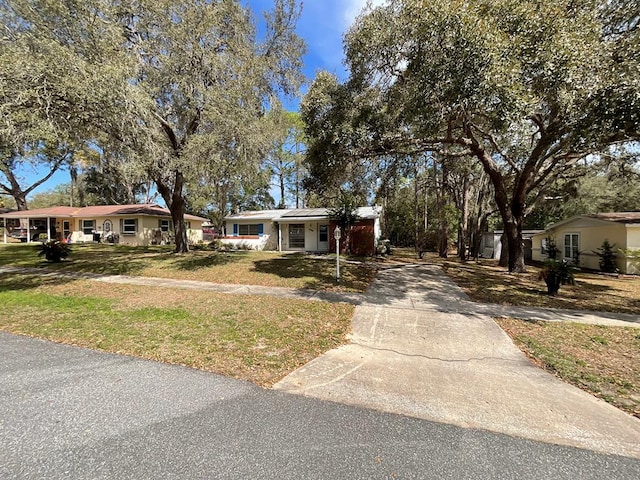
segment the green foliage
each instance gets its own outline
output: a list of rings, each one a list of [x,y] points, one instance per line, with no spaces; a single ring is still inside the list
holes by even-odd
[[[617,257],[616,253],[614,251],[615,244],[610,244],[608,240],[609,239],[605,239],[602,245],[594,252],[599,258],[599,262],[600,270],[607,273],[614,273],[618,270],[616,261]]]
[[[348,253],[351,253],[352,246],[350,239],[352,227],[360,220],[357,210],[358,209],[358,205],[356,197],[350,193],[342,192],[338,201],[338,205],[329,209],[328,214],[329,218],[341,229],[343,237],[342,244]]]
[[[0,3],[0,13],[5,25],[0,53],[1,84],[11,88],[1,92],[3,120],[7,111],[10,122],[3,122],[0,143],[4,144],[4,137],[22,131],[21,125],[31,126],[27,131],[38,145],[44,137],[57,139],[61,130],[76,139],[111,148],[135,165],[135,170],[152,179],[174,217],[177,251],[188,250],[184,217],[187,195],[198,196],[198,187],[208,183],[219,184],[224,195],[228,179],[232,189],[249,184],[259,173],[260,161],[271,144],[274,132],[266,111],[279,107],[279,97],[295,94],[302,80],[301,69],[304,44],[294,31],[300,10],[295,0],[276,0],[259,31],[249,10],[237,1],[144,0],[140,2],[18,0]]]
[[[43,241],[40,245],[37,246],[38,252],[38,256],[44,256],[47,261],[57,263],[68,257],[71,252],[70,247],[66,243],[56,240],[51,240],[47,241]]]
[[[308,150],[312,177],[326,179],[338,174],[339,182],[357,173],[364,160],[434,151],[456,158],[470,156],[481,165],[492,183],[496,204],[511,242],[515,241],[528,213],[549,186],[560,179],[570,180],[583,173],[579,161],[594,153],[604,152],[613,144],[640,139],[640,85],[637,80],[638,63],[637,46],[626,38],[637,38],[637,27],[622,35],[602,35],[614,16],[601,15],[606,2],[559,0],[505,0],[476,2],[393,0],[372,8],[359,18],[344,40],[350,77],[344,84],[325,72],[319,74],[301,106],[310,142]],[[509,259],[509,271],[524,270],[523,255]],[[620,9],[622,17],[637,23],[633,13]],[[521,252],[522,246],[517,244],[508,250]]]
[[[559,250],[556,244],[555,239],[555,238],[550,236],[545,239],[546,241],[546,248],[547,258],[550,260],[556,260]]]
[[[573,273],[575,268],[565,260],[560,261],[552,259],[548,259],[545,263],[539,274],[539,279],[544,280],[547,286],[548,295],[556,296],[561,285],[570,284],[574,286],[575,282]]]

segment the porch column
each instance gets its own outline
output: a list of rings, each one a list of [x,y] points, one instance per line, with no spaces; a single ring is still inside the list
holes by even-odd
[[[281,225],[282,225],[279,221],[278,223],[278,251],[281,252],[282,250],[282,238]]]
[[[3,241],[6,245],[7,241],[7,218],[5,217],[3,217]]]
[[[47,240],[49,241],[51,240],[50,225],[50,217],[47,217]]]

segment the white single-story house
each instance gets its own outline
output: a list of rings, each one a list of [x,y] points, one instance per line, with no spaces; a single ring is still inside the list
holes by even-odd
[[[336,225],[329,217],[329,208],[310,208],[308,209],[285,209],[242,212],[225,217],[225,234],[222,239],[225,243],[257,250],[297,251],[306,252],[324,252],[335,251],[334,233]],[[358,207],[357,214],[360,219],[352,228],[350,236],[351,250],[354,254],[367,255],[375,254],[377,243],[381,236],[380,217],[381,207]]]
[[[11,238],[18,238],[23,241],[35,241],[40,238],[63,239],[70,243],[89,242],[104,242],[137,245],[166,244],[171,242],[173,235],[173,224],[169,210],[154,204],[136,204],[134,205],[111,205],[80,207],[60,206],[0,214],[8,225],[19,220],[18,226],[6,228],[3,236],[4,244]],[[204,218],[186,214],[185,218],[189,243],[203,242],[202,223],[208,220]]]
[[[619,249],[640,251],[640,212],[619,212],[615,213],[604,213],[581,215],[550,225],[545,231],[533,236],[533,260],[542,261],[547,260],[547,238],[552,238],[559,251],[558,259],[574,260],[578,256],[579,266],[595,270],[599,269],[599,257],[596,253],[606,239],[612,244],[617,255],[618,268],[621,273],[640,274],[640,265],[637,261],[624,255]]]

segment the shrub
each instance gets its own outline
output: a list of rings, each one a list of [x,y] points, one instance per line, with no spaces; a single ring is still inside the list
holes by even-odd
[[[565,260],[560,261],[552,259],[548,259],[545,263],[539,274],[539,279],[544,280],[547,286],[547,293],[552,296],[556,296],[561,285],[569,284],[574,285],[575,281],[573,274],[574,268]]]
[[[37,248],[39,251],[37,256],[42,256],[44,255],[47,261],[53,262],[57,263],[62,261],[62,259],[67,258],[71,251],[70,247],[67,244],[57,240],[49,240],[41,243]]]
[[[546,250],[547,258],[551,260],[555,260],[559,251],[555,242],[555,238],[550,236],[546,238]]]
[[[598,250],[594,252],[599,258],[599,262],[600,270],[606,273],[613,273],[617,272],[617,265],[616,260],[617,256],[614,252],[613,248],[615,244],[611,245],[606,238],[602,245]]]

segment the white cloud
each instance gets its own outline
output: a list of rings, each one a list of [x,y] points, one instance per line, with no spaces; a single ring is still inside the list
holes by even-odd
[[[367,0],[346,0],[343,2],[345,5],[345,9],[343,14],[343,18],[344,24],[345,29],[351,26],[356,18],[367,4]],[[372,0],[370,2],[373,6],[377,6],[381,5],[387,1],[385,0]]]

